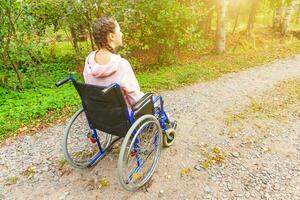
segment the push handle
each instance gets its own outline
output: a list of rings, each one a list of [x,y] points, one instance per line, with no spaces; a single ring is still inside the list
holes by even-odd
[[[66,78],[57,82],[57,83],[54,84],[58,87],[64,84],[70,80],[69,76],[68,78]]]

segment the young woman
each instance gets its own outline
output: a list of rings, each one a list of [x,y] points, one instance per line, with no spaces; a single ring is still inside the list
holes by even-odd
[[[116,49],[122,45],[122,33],[119,26],[118,22],[113,19],[109,17],[103,17],[96,20],[93,29],[93,33],[94,41],[98,48],[98,50],[91,52],[86,59],[85,64],[83,75],[86,83],[91,84],[103,86],[107,86],[112,83],[118,83],[120,86],[126,102],[130,109],[144,94],[140,89],[139,85],[131,66],[127,60],[123,58],[116,54]]]
[[[117,83],[120,85],[122,93],[123,94],[128,107],[128,108],[132,108],[138,100],[142,98],[144,94],[140,89],[139,85],[131,66],[127,60],[123,58],[116,54],[116,49],[122,45],[122,33],[119,25],[117,21],[112,18],[108,17],[103,17],[96,20],[93,29],[93,33],[94,41],[98,48],[98,50],[92,52],[87,56],[83,73],[85,82],[89,84],[104,86],[107,86],[113,83]],[[171,122],[171,126],[176,129],[176,122]]]

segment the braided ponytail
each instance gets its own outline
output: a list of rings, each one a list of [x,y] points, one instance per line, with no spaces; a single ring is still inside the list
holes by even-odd
[[[104,48],[111,52],[112,53],[116,53],[112,47],[108,44],[107,37],[109,33],[115,33],[116,25],[116,23],[114,19],[110,17],[103,17],[96,20],[93,27],[93,35],[94,41],[98,48],[99,49]]]
[[[106,43],[104,47],[105,48],[112,53],[116,54],[115,50],[107,43]]]

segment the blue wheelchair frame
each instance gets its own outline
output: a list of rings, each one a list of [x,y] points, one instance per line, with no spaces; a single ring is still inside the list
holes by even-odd
[[[87,118],[86,118],[88,122],[89,127],[92,132],[92,136],[96,141],[99,151],[91,160],[91,161],[87,167],[91,167],[95,165],[104,155],[109,149],[113,143],[112,143],[104,149],[101,146],[99,138],[96,129],[93,128]],[[160,124],[160,127],[164,133],[167,129],[166,125],[165,125],[168,120],[168,118],[165,111],[164,112],[163,103],[163,99],[161,96],[157,96],[153,101],[154,106],[158,101],[160,106],[155,108],[159,108],[154,113]],[[134,173],[136,173],[143,165],[139,158],[137,151],[139,141],[138,137],[134,142],[134,149],[137,166],[133,171],[129,177],[130,181],[132,178]],[[127,118],[131,125],[133,125],[135,121],[134,117],[135,113],[134,111],[129,112],[127,107],[125,111]],[[68,81],[72,81],[73,85],[77,84],[76,83],[76,81],[73,77],[69,77],[56,84],[56,86],[60,86]],[[154,145],[157,146],[158,144],[158,134],[156,134],[154,141]],[[113,87],[120,89],[120,87],[118,84],[114,84]],[[87,115],[85,110],[84,109],[85,115]],[[136,130],[133,133],[135,136]]]

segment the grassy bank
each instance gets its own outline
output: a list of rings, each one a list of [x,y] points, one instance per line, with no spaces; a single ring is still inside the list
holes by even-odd
[[[27,89],[22,92],[16,92],[7,88],[0,88],[0,142],[6,138],[20,133],[31,132],[38,130],[69,117],[80,105],[80,101],[74,89],[71,84],[65,85],[59,89],[54,86],[55,82],[70,75],[69,71],[74,69],[54,66],[46,65],[43,73],[38,73],[34,75],[30,72],[25,76],[25,86]],[[268,40],[259,45],[255,43],[241,43],[241,41],[235,42],[239,45],[230,49],[234,49],[222,55],[207,54],[205,55],[199,55],[192,53],[185,55],[181,55],[179,64],[159,67],[159,70],[137,73],[137,77],[143,91],[149,91],[158,92],[163,90],[174,89],[201,81],[212,80],[217,78],[227,73],[243,70],[248,68],[291,56],[300,53],[300,41],[296,39],[291,39],[279,40],[274,41]],[[31,87],[31,82],[36,87]],[[74,76],[80,79],[79,75]]]

